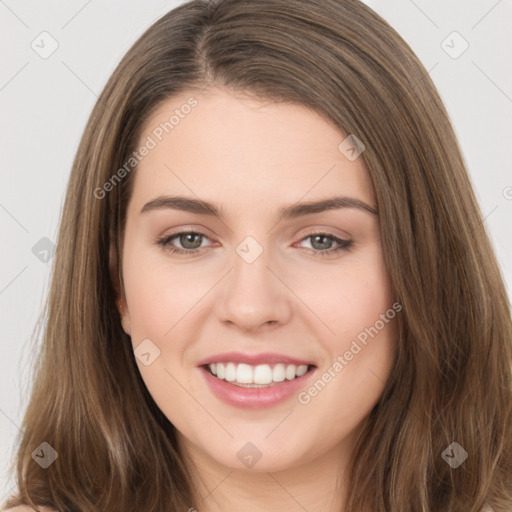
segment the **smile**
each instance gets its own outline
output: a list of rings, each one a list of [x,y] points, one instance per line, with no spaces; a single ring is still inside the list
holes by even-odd
[[[290,381],[300,377],[306,373],[311,368],[307,365],[299,365],[279,363],[274,365],[262,364],[256,366],[242,363],[226,362],[228,363],[213,363],[205,367],[210,373],[220,379],[242,387],[258,388],[271,386],[286,381]]]
[[[277,354],[267,354],[253,355],[233,353],[214,356],[200,362],[198,368],[207,386],[215,397],[224,403],[237,408],[246,409],[261,409],[273,407],[295,396],[308,385],[309,381],[316,374],[317,366],[309,362]]]

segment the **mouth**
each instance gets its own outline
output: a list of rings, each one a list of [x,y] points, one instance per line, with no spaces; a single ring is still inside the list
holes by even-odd
[[[231,353],[217,356],[201,362],[198,367],[208,387],[216,398],[228,405],[244,409],[259,409],[272,407],[295,396],[313,379],[317,369],[316,365],[309,362],[283,356],[264,354],[257,356],[250,356]]]
[[[270,387],[298,379],[314,369],[316,365],[307,364],[299,365],[282,363],[253,365],[243,363],[227,362],[220,362],[203,365],[204,370],[217,379],[228,382],[236,386],[247,388],[257,389]]]

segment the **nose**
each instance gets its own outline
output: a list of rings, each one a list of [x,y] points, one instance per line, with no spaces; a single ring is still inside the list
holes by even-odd
[[[249,263],[237,254],[233,257],[233,266],[220,287],[216,302],[217,316],[223,322],[231,325],[235,325],[247,332],[252,332],[271,327],[275,327],[288,323],[291,317],[293,306],[293,297],[290,291],[279,277],[279,271],[272,262],[264,250],[255,261]]]

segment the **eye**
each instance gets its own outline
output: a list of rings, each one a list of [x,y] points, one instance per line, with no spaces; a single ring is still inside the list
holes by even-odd
[[[157,240],[157,244],[161,246],[168,252],[186,255],[191,255],[197,253],[204,247],[203,241],[209,239],[205,234],[197,231],[182,231],[161,238]],[[315,232],[309,234],[300,241],[303,242],[310,239],[310,245],[309,249],[313,250],[315,256],[324,256],[331,255],[340,251],[349,251],[352,245],[352,240],[345,240],[328,233],[319,232]],[[174,243],[179,243],[182,247],[177,247]]]
[[[342,251],[349,251],[353,242],[350,240],[345,240],[328,233],[318,232],[309,234],[300,241],[310,240],[310,248],[317,253],[313,255],[325,256]]]
[[[202,246],[203,239],[207,239],[206,235],[202,233],[194,231],[184,231],[163,237],[157,240],[157,243],[163,247],[164,249],[173,253],[185,254],[190,255],[198,252]],[[179,244],[183,247],[181,248],[171,244],[175,238]]]

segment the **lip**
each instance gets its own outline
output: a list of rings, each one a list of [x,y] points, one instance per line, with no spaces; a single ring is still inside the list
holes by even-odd
[[[237,364],[242,363],[248,364],[254,366],[261,364],[267,364],[271,365],[280,363],[289,364],[293,364],[297,366],[303,365],[316,366],[314,362],[310,361],[302,360],[289,356],[281,354],[273,353],[247,354],[239,352],[227,352],[212,356],[198,362],[197,366],[203,366],[215,363],[223,363],[232,362]]]
[[[210,389],[218,399],[227,404],[242,409],[263,409],[272,407],[292,397],[297,395],[300,390],[306,387],[307,381],[315,375],[317,368],[313,368],[303,375],[292,380],[280,382],[267,387],[257,388],[247,388],[233,384],[227,381],[217,378],[208,371],[205,366],[200,366],[199,369]]]

